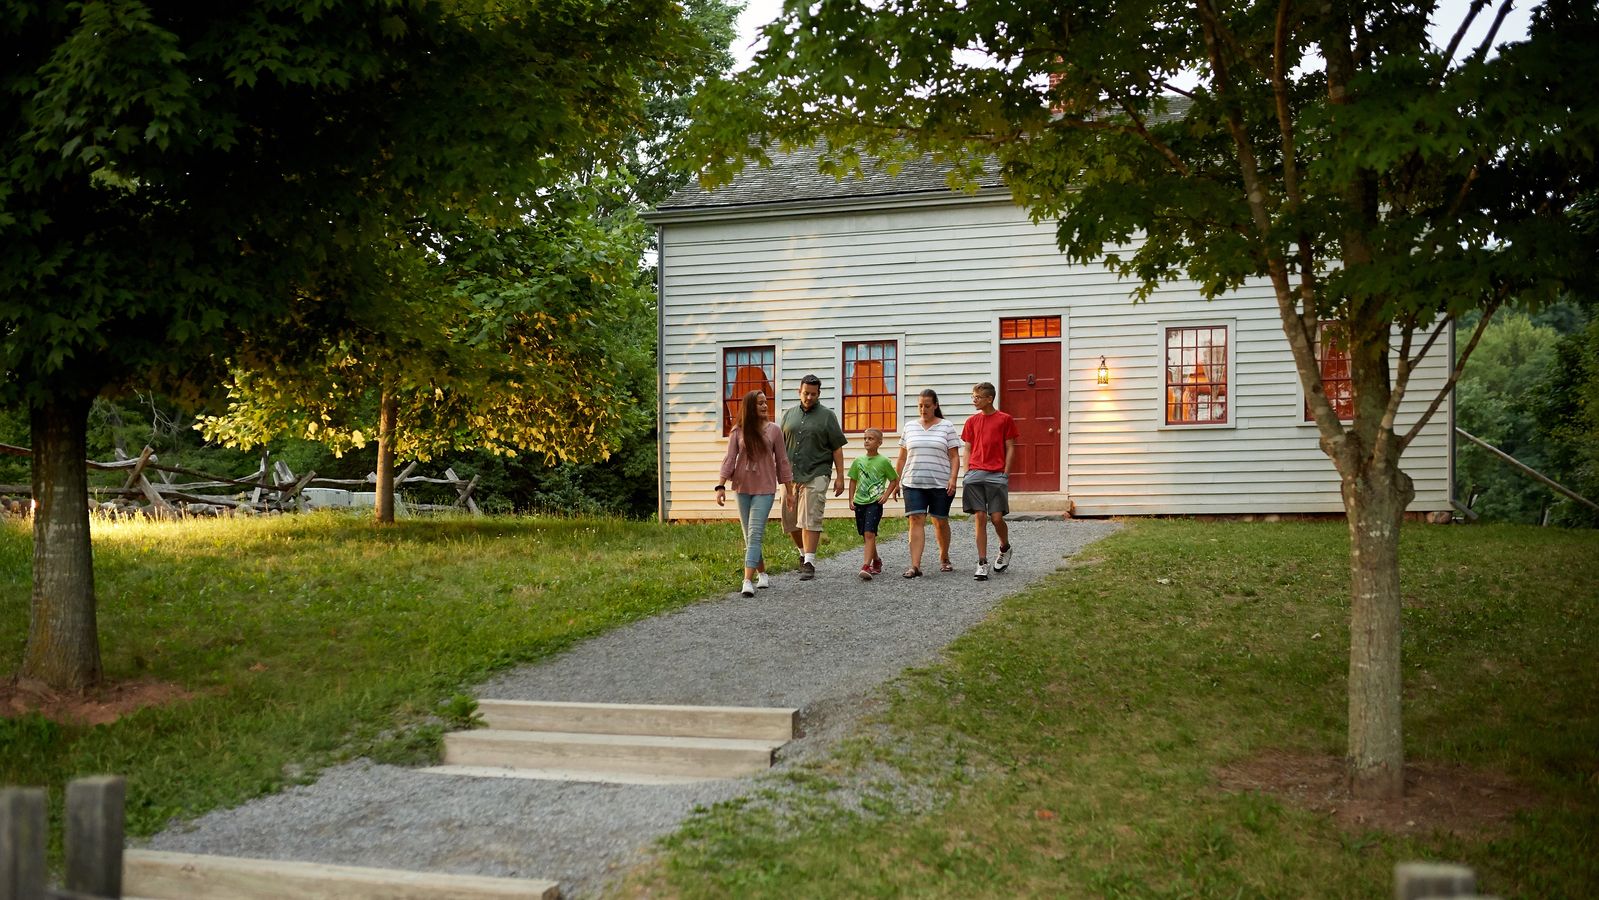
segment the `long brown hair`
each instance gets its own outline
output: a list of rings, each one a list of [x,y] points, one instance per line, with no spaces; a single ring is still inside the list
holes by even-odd
[[[940,419],[944,418],[937,393],[932,389],[924,389],[919,396],[923,398],[927,398],[932,400],[934,404],[934,417]]]
[[[764,428],[765,420],[758,411],[758,397],[764,392],[756,390],[747,393],[743,398],[739,422],[743,433],[742,438],[745,453],[761,453],[767,449]]]

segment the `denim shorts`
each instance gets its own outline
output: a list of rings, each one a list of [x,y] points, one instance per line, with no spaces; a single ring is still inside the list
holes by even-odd
[[[953,497],[945,487],[930,488],[908,487],[903,488],[905,503],[905,511],[907,515],[929,514],[936,519],[948,519]]]
[[[854,511],[858,535],[878,532],[884,509],[883,503],[860,504],[856,505]]]

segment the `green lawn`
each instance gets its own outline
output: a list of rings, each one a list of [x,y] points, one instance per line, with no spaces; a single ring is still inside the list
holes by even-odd
[[[92,728],[57,725],[37,716],[0,720],[0,784],[49,785],[57,815],[65,781],[85,774],[118,773],[129,777],[128,828],[133,835],[153,833],[175,816],[193,816],[307,779],[321,766],[356,755],[407,763],[432,758],[445,725],[471,711],[458,695],[494,671],[546,657],[592,634],[738,588],[741,557],[736,524],[676,526],[610,520],[499,518],[412,519],[381,529],[362,519],[326,513],[258,519],[198,520],[175,524],[97,523],[94,538],[100,634],[108,679],[174,682],[195,692],[195,699],[130,715],[110,725]],[[16,671],[29,623],[31,537],[25,524],[0,527],[0,673]],[[768,556],[777,570],[793,569],[797,556],[774,524],[767,534]],[[825,547],[838,550],[859,545],[851,521],[829,521]]]
[[[910,673],[886,691],[881,725],[842,745],[829,761],[791,774],[791,789],[703,812],[671,843],[664,861],[632,884],[679,896],[1384,896],[1394,860],[1451,859],[1475,865],[1488,892],[1521,897],[1599,896],[1599,533],[1519,528],[1408,527],[1405,539],[1407,742],[1412,760],[1455,762],[1517,778],[1544,801],[1488,837],[1349,831],[1272,797],[1219,791],[1214,770],[1267,749],[1338,755],[1343,742],[1347,612],[1344,527],[1336,524],[1227,524],[1145,520],[1089,550],[1084,560],[1015,598],[953,648],[947,664]],[[493,671],[547,656],[591,634],[737,588],[735,526],[516,519],[411,520],[386,529],[347,517],[318,515],[251,520],[97,526],[95,538],[102,641],[109,676],[182,683],[197,697],[93,729],[54,725],[36,717],[0,720],[0,784],[48,784],[56,791],[72,776],[113,771],[130,776],[129,827],[136,834],[306,778],[327,763],[361,754],[405,763],[429,758],[445,725],[468,712],[453,698]],[[0,533],[0,668],[14,670],[26,632],[30,535],[15,524]],[[829,548],[857,547],[850,522],[830,523]],[[793,554],[770,532],[773,560],[790,569]]]
[[[1409,759],[1462,765],[1514,778],[1542,800],[1494,833],[1457,836],[1419,827],[1404,836],[1335,826],[1329,818],[1261,794],[1219,790],[1215,770],[1271,749],[1337,756],[1343,754],[1347,658],[1346,531],[1342,524],[1249,524],[1141,521],[1089,550],[1086,559],[1006,603],[989,621],[955,644],[945,664],[910,673],[890,688],[880,724],[840,747],[830,760],[794,773],[785,789],[705,810],[667,844],[663,862],[638,874],[628,888],[686,897],[1027,896],[1140,897],[1390,897],[1392,865],[1407,859],[1449,860],[1474,866],[1485,894],[1538,898],[1599,896],[1599,533],[1514,527],[1406,527],[1404,539],[1406,742]]]

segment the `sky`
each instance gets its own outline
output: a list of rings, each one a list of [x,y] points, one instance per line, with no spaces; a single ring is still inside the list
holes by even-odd
[[[759,29],[777,16],[782,9],[782,0],[747,0],[747,5],[737,20],[737,34],[732,49],[736,60],[735,69],[741,70],[748,65],[756,49],[755,42]],[[1441,0],[1434,26],[1434,41],[1440,45],[1447,42],[1469,6],[1469,0]],[[1512,9],[1500,30],[1497,41],[1502,42],[1526,37],[1529,20],[1529,12],[1535,4],[1532,0],[1520,0]],[[1476,45],[1492,21],[1495,7],[1482,12],[1461,47],[1462,52],[1467,52]]]

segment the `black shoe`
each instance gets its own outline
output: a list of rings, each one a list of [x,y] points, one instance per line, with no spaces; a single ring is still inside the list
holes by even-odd
[[[799,580],[806,581],[814,579],[816,572],[814,564],[809,562],[802,563]]]

